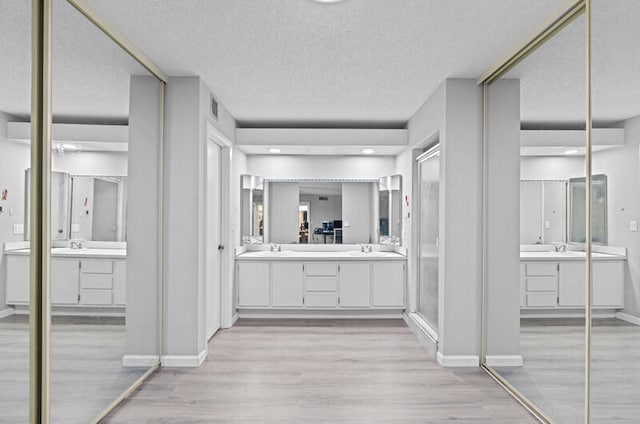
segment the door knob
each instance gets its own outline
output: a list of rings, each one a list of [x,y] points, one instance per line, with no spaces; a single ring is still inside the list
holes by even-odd
[[[218,250],[220,251],[224,250],[224,245],[218,245]]]

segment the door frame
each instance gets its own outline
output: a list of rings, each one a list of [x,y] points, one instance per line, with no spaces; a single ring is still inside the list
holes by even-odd
[[[231,226],[230,207],[227,206],[231,204],[231,175],[232,141],[210,122],[206,121],[206,134],[205,153],[210,141],[214,143],[220,147],[220,227],[220,236],[221,244],[225,247],[221,254],[220,261],[220,328],[228,328],[232,325],[233,319],[232,301],[233,287],[231,275],[233,258],[231,234],[230,228]],[[207,180],[208,170],[205,170],[205,185]]]

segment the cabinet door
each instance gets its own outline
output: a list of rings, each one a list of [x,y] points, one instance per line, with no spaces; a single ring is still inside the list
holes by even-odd
[[[573,261],[571,262],[562,262],[559,269],[558,292],[558,305],[568,307],[584,307],[585,303],[585,261]]]
[[[380,307],[392,307],[405,308],[405,266],[403,262],[380,262],[373,264],[373,306]]]
[[[339,265],[339,307],[371,307],[371,265],[368,263],[343,263]]]
[[[246,306],[251,307],[267,307],[270,303],[270,286],[269,282],[270,270],[270,264],[266,262],[238,262],[238,307]]]
[[[624,304],[624,261],[601,261],[593,263],[593,307],[602,307],[623,308]]]
[[[29,303],[30,284],[29,265],[30,257],[28,256],[6,255],[6,290],[7,304],[25,304]]]
[[[79,293],[79,260],[52,258],[51,263],[51,303],[54,305],[77,305]]]
[[[126,260],[114,260],[113,263],[113,304],[117,306],[126,306]]]
[[[275,307],[299,307],[303,305],[303,271],[301,263],[281,262],[272,262],[271,268],[272,304]]]

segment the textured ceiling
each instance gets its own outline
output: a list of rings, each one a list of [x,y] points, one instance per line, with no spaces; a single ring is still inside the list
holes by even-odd
[[[89,4],[171,75],[200,75],[241,125],[387,127],[402,126],[446,77],[477,78],[533,31],[566,1],[554,0],[350,0],[327,6],[308,0],[134,0],[86,0]],[[127,119],[129,75],[146,72],[63,0],[54,0],[53,105],[57,121],[104,121]],[[594,116],[601,122],[615,122],[640,113],[640,31],[635,23],[640,15],[640,3],[636,0],[594,0]],[[522,79],[522,118],[527,122],[578,123],[584,115],[584,23],[579,19],[508,74]],[[29,110],[30,56],[30,1],[21,0],[0,1],[0,111],[26,116]]]

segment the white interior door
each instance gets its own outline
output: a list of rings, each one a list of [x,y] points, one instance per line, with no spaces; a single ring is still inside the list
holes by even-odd
[[[212,141],[208,141],[207,148],[207,198],[206,229],[207,233],[206,264],[206,317],[207,339],[211,337],[220,328],[221,316],[221,252],[219,248],[221,243],[221,148]]]

